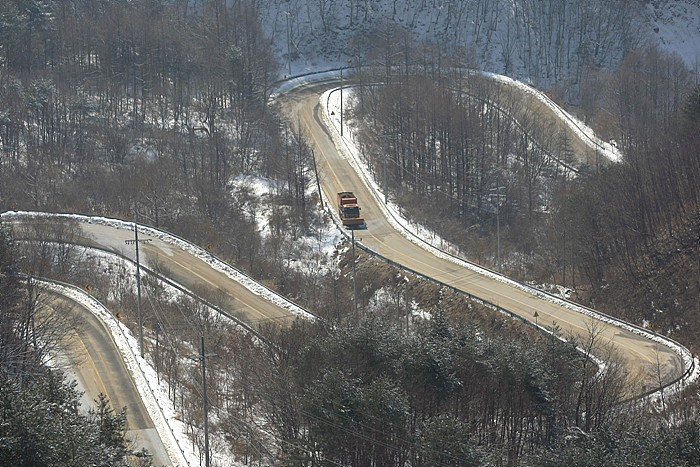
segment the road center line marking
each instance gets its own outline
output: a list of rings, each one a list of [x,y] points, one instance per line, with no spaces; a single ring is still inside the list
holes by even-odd
[[[524,309],[532,310],[543,313],[557,322],[560,321],[567,324],[572,329],[578,329],[581,334],[585,336],[590,330],[567,320],[560,316],[556,316],[545,311],[540,310],[515,298],[510,298],[496,291],[491,290],[472,282],[467,279],[468,283],[473,287],[482,290],[486,290],[489,294],[498,296],[506,301],[517,303]],[[342,186],[340,180],[333,167],[314,134],[310,126],[306,117],[302,116],[304,123],[316,146],[326,163],[326,167],[330,171],[338,186]],[[612,344],[628,349],[630,352],[638,354],[644,359],[653,364],[651,358],[640,351],[632,348],[625,344],[615,340],[615,333],[612,338],[601,333],[600,336]],[[412,258],[424,267],[434,271],[438,271],[441,275],[445,274],[457,282],[465,280],[451,272],[442,271],[435,267],[427,264],[419,260]],[[394,252],[399,258],[406,258],[406,256],[384,242],[380,240],[372,233],[368,232],[369,237],[370,236],[390,250]],[[532,296],[532,300],[539,301],[538,297]],[[605,330],[612,329],[608,326],[603,324]],[[329,191],[324,190],[327,196]],[[526,318],[520,314],[521,318]]]

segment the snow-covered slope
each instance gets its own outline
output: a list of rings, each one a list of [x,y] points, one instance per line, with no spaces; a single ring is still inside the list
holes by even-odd
[[[403,45],[425,41],[440,45],[442,56],[459,47],[479,68],[543,85],[557,81],[576,83],[582,72],[590,66],[597,68],[615,68],[625,55],[639,46],[656,43],[663,49],[679,53],[687,65],[692,68],[698,63],[700,44],[700,7],[697,0],[607,1],[541,0],[378,0],[369,1],[353,0],[274,0],[260,3],[260,16],[286,74],[296,75],[326,67],[328,63],[367,62],[392,56],[399,61]],[[392,49],[390,54],[376,53]]]
[[[678,53],[690,68],[694,69],[700,65],[700,2],[696,0],[684,0],[680,1],[670,0],[654,0],[647,3],[644,13],[644,24],[650,34],[653,41],[658,43],[663,50]]]

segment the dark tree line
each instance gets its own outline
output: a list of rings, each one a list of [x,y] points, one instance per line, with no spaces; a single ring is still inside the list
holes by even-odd
[[[582,466],[603,467],[627,464],[645,466],[700,466],[700,454],[697,449],[700,431],[696,420],[686,420],[676,426],[647,430],[636,428],[624,431],[609,429],[590,435],[573,436],[555,449],[541,454],[534,459],[532,465],[548,467],[570,466],[575,467]]]
[[[252,379],[264,389],[258,393],[262,411],[284,443],[280,446],[287,463],[293,465],[329,465],[337,463],[352,465],[516,465],[529,456],[553,445],[563,434],[575,429],[594,431],[609,424],[618,417],[614,407],[624,392],[624,377],[612,363],[602,375],[595,365],[584,365],[585,357],[577,352],[574,346],[550,338],[514,340],[491,337],[466,324],[450,324],[443,314],[436,310],[432,320],[416,325],[410,335],[380,317],[369,317],[358,325],[344,325],[332,330],[311,329],[277,332],[273,340],[281,351],[257,364],[266,370]]]

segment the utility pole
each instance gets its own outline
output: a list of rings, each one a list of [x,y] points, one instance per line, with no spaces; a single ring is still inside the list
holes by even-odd
[[[155,329],[156,338],[155,353],[155,363],[157,379],[157,380],[159,384],[159,375],[160,377],[159,368],[159,335],[160,325],[157,321]]]
[[[383,185],[384,191],[384,196],[385,204],[388,204],[388,196],[387,173],[387,152],[386,137],[389,135],[383,134],[383,149],[384,155],[383,159],[384,165],[383,169],[384,187]]]
[[[314,150],[312,149],[311,151],[314,171],[317,183],[317,187],[319,195],[319,198],[321,206],[321,210],[324,210],[323,195],[320,184],[319,172],[318,172],[316,163]]]
[[[353,267],[353,283],[354,305],[354,312],[356,320],[359,324],[359,319],[357,309],[357,299],[356,276],[356,266],[355,249],[355,245],[354,230],[355,229],[351,230],[352,240],[352,245]]]
[[[290,12],[286,12],[287,22],[287,37],[288,59],[288,70],[289,76],[290,78],[292,73],[291,70],[291,49],[290,28],[290,16],[291,16]]]
[[[138,240],[138,231],[136,223],[133,223],[135,236],[134,240],[125,240],[126,245],[133,243],[135,245],[136,259],[136,265],[137,271],[136,275],[137,283],[138,310],[139,330],[139,345],[141,358],[144,358],[143,331],[143,320],[141,298],[140,266],[139,255],[139,250],[138,246],[139,242],[147,243],[151,242],[151,239]]]
[[[406,279],[404,283],[405,285],[405,293],[406,315],[406,335],[408,336],[410,332],[409,326],[410,308],[408,297],[408,279]]]
[[[205,467],[210,467],[209,443],[208,432],[208,405],[206,385],[206,367],[205,362],[206,358],[215,356],[219,358],[219,354],[205,354],[204,335],[201,335],[201,355],[192,358],[195,360],[201,359],[202,367],[203,404],[204,416],[205,459]]]

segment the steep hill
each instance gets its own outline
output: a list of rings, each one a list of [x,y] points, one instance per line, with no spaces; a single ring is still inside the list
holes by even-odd
[[[327,62],[337,63],[352,59],[356,62],[367,57],[368,47],[390,37],[395,39],[394,52],[399,53],[403,43],[426,41],[442,45],[444,50],[463,49],[476,65],[488,71],[510,75],[542,85],[562,82],[575,85],[590,68],[598,69],[616,67],[625,55],[639,46],[658,43],[661,48],[679,53],[692,69],[699,61],[697,46],[700,41],[700,7],[697,1],[654,0],[650,1],[622,0],[589,1],[481,0],[454,1],[444,0],[382,0],[378,1],[342,0],[337,1],[275,0],[261,4],[259,13],[286,74],[296,74],[321,67]]]

